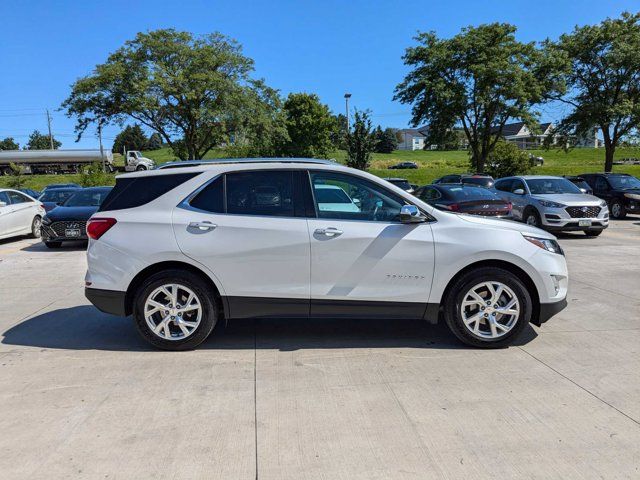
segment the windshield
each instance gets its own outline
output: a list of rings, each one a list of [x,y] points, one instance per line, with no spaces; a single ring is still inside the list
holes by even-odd
[[[76,192],[72,191],[65,191],[47,190],[40,196],[39,200],[43,202],[49,202],[62,203],[68,198]]]
[[[109,193],[109,190],[86,190],[84,191],[80,191],[72,195],[63,205],[67,207],[71,207],[92,206],[99,207]]]
[[[629,189],[640,189],[640,180],[635,177],[629,176],[609,176],[608,179],[613,188],[622,190]]]
[[[464,177],[461,179],[461,183],[479,185],[488,188],[490,188],[494,183],[493,179],[489,177]]]
[[[532,195],[559,194],[575,194],[573,193],[581,194],[580,189],[568,180],[563,178],[544,178],[542,179],[530,179],[526,180]]]
[[[494,193],[489,190],[485,188],[480,187],[462,186],[457,187],[449,187],[445,189],[454,199],[459,200],[489,199],[497,199],[497,197]]]

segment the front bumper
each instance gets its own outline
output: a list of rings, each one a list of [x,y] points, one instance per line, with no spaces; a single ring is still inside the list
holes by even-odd
[[[561,311],[567,306],[567,302],[566,297],[560,301],[552,303],[541,303],[539,307],[539,312],[537,320],[533,321],[533,323],[539,326],[543,323],[547,322],[549,319]]]
[[[55,222],[48,225],[42,224],[41,229],[41,234],[42,240],[46,242],[61,241],[87,241],[88,237],[86,233],[86,222],[73,222],[79,226],[69,229],[71,230],[79,230],[79,235],[75,236],[67,236],[65,233],[67,229],[64,224],[69,222]]]
[[[609,213],[607,208],[601,208],[600,212],[595,216],[574,216],[570,215],[566,208],[544,208],[541,212],[542,227],[550,231],[568,231],[601,230],[607,228],[609,224]],[[577,207],[568,207],[571,208],[579,208]]]
[[[96,307],[102,312],[123,317],[128,315],[126,308],[126,292],[91,288],[85,288],[85,297]]]

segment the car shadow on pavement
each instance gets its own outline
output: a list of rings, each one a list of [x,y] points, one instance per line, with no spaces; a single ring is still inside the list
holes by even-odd
[[[422,320],[387,320],[319,319],[246,319],[218,323],[213,333],[198,349],[277,349],[281,351],[291,351],[309,349],[374,348],[463,349],[467,348],[454,337],[443,323],[431,325]],[[156,351],[138,336],[131,317],[123,318],[101,313],[92,306],[84,305],[50,311],[25,320],[4,332],[2,344],[57,349],[125,351]],[[537,334],[530,324],[513,344],[523,345],[536,338]]]
[[[87,241],[69,241],[63,243],[60,247],[52,249],[48,247],[42,242],[37,243],[23,247],[21,250],[28,252],[49,252],[72,251],[79,251],[86,250],[87,246]]]

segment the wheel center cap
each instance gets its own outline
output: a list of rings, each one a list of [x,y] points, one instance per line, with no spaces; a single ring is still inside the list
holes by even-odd
[[[173,308],[169,309],[169,312],[170,316],[176,316],[177,314],[177,310],[176,308]]]

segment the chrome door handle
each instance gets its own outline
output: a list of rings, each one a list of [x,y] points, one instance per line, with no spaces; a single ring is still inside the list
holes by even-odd
[[[342,235],[343,231],[333,227],[330,227],[326,228],[319,228],[315,230],[315,234],[329,236],[327,237],[332,237]]]
[[[202,222],[190,222],[188,226],[189,228],[193,228],[198,229],[202,231],[209,231],[213,230],[218,226],[208,221],[204,221]]]

